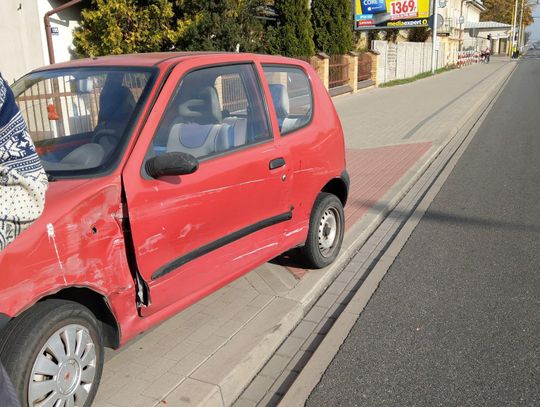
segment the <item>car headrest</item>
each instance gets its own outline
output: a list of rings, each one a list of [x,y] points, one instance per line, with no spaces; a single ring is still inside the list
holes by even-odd
[[[133,95],[127,87],[115,85],[110,87],[105,87],[101,93],[100,98],[100,109],[98,117],[98,123],[106,121],[127,121],[130,117],[136,105]]]
[[[269,86],[271,93],[272,98],[276,112],[277,118],[286,118],[289,114],[289,97],[285,85],[279,84],[270,84]]]
[[[185,122],[191,122],[205,125],[208,124],[218,124],[222,122],[222,113],[220,107],[218,95],[216,89],[213,87],[209,86],[202,89],[199,93],[196,98],[190,99],[180,104],[178,110],[179,114]]]

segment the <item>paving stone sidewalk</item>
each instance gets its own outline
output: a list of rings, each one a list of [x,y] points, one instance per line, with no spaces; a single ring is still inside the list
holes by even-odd
[[[348,167],[352,179],[350,199],[346,208],[347,230],[342,253],[335,264],[324,270],[309,271],[293,269],[274,263],[267,263],[218,291],[133,341],[121,350],[107,353],[103,377],[94,406],[100,407],[175,406],[198,406],[256,405],[256,396],[251,394],[269,383],[250,383],[255,376],[270,382],[282,373],[277,365],[275,371],[262,376],[257,374],[288,336],[328,284],[336,277],[360,244],[382,219],[387,211],[412,184],[416,176],[489,94],[500,86],[514,67],[514,62],[493,58],[491,64],[471,66],[398,87],[368,90],[354,95],[346,95],[334,99],[346,136]]]

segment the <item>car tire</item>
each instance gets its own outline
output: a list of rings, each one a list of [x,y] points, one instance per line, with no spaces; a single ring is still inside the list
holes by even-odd
[[[305,244],[300,250],[301,255],[306,267],[316,269],[322,268],[331,264],[336,258],[339,253],[342,244],[344,233],[344,215],[343,206],[340,200],[333,194],[321,192],[317,197],[313,206],[310,218],[308,236]]]
[[[53,400],[69,400],[75,407],[90,407],[95,396],[102,374],[104,353],[101,333],[95,317],[89,309],[79,304],[67,300],[51,299],[37,304],[12,321],[0,337],[0,358],[12,382],[22,407],[33,406],[36,401],[51,401],[50,405],[56,405]]]

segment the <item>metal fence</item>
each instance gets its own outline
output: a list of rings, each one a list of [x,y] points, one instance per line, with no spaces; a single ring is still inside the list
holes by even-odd
[[[372,69],[372,60],[371,56],[367,53],[362,53],[358,55],[358,76],[357,78],[358,82],[371,79]]]
[[[237,74],[231,74],[229,75],[225,75],[221,77],[221,93],[222,101],[223,109],[231,112],[235,112],[247,109],[248,103],[247,98],[241,77]],[[218,88],[220,87],[217,83]]]
[[[31,136],[34,141],[88,132],[93,130],[97,126],[100,106],[100,97],[106,78],[105,74],[92,76],[94,86],[90,92],[83,92],[76,89],[76,84],[71,76],[61,76],[39,81],[34,84],[16,98],[16,102],[26,122]],[[147,74],[131,73],[125,73],[122,85],[128,88],[133,95],[135,102],[139,99],[148,79]]]
[[[61,136],[91,131],[96,126],[99,109],[99,96],[101,92],[101,86],[94,87],[93,91],[83,95],[72,90],[71,77],[61,76],[56,78],[39,81],[17,97],[16,101],[28,127],[29,132],[33,140],[36,141]],[[82,116],[86,120],[76,120]]]
[[[349,65],[345,55],[331,55],[329,62],[329,88],[333,88],[345,85],[347,85],[349,81]]]

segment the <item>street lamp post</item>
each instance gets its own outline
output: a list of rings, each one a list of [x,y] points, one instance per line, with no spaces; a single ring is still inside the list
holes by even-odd
[[[432,0],[433,19],[432,22],[433,26],[432,27],[432,59],[431,64],[432,66],[431,71],[432,75],[435,74],[436,64],[436,57],[437,35],[437,0]]]
[[[462,0],[460,4],[460,8],[459,25],[460,25],[459,32],[459,40],[458,51],[462,51],[462,45],[463,39],[462,41],[463,31],[463,25],[465,21],[465,19],[463,15],[463,7],[464,3],[468,3],[468,0]]]
[[[519,28],[518,41],[518,49],[521,49],[523,25],[523,18],[524,4],[524,0],[521,0],[521,11]]]
[[[513,55],[515,44],[516,29],[517,17],[518,0],[515,0],[515,4],[514,8],[513,19],[511,34],[512,34],[511,43],[511,48],[510,52],[512,56]]]

